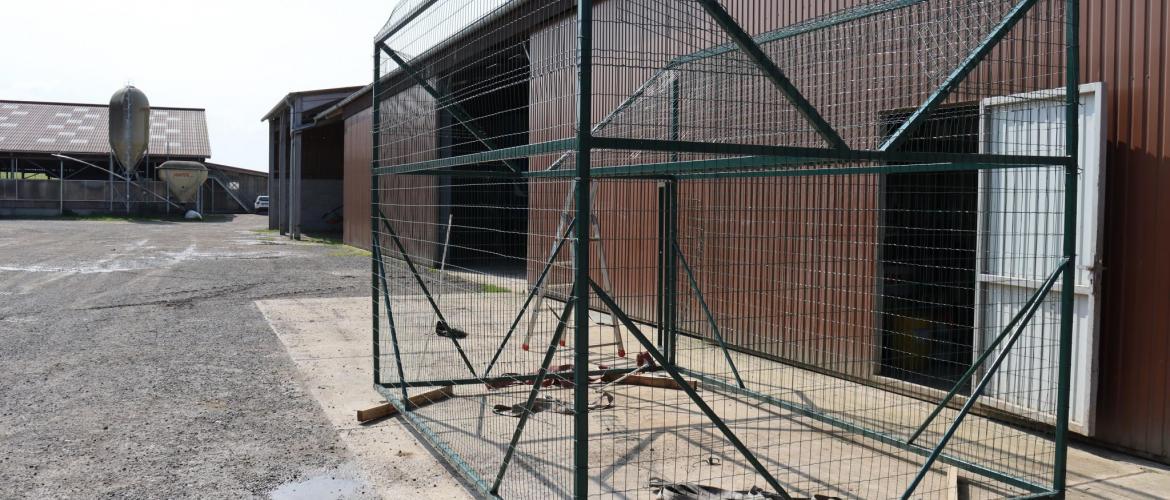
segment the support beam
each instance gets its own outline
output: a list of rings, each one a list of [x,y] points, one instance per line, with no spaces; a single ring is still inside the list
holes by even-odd
[[[1053,488],[1061,497],[1065,494],[1067,479],[1068,432],[1070,411],[1073,328],[1075,301],[1074,297],[1079,193],[1080,99],[1079,87],[1080,79],[1079,40],[1080,0],[1065,0],[1066,61],[1065,92],[1065,146],[1070,162],[1065,169],[1064,204],[1063,253],[1067,261],[1062,285],[1058,364],[1058,398],[1056,412],[1055,447],[1053,473]]]
[[[575,302],[573,346],[574,385],[573,396],[575,413],[573,417],[573,497],[579,499],[589,498],[589,422],[587,410],[589,396],[588,379],[585,368],[589,365],[590,277],[590,254],[591,188],[592,184],[591,169],[593,142],[592,125],[593,95],[593,0],[577,0],[577,84],[576,111],[577,119],[575,176],[576,218],[578,222],[575,227],[573,289],[576,297],[569,297],[567,302]]]
[[[925,457],[929,455],[931,450],[922,446],[906,444],[901,438],[865,427],[823,412],[819,409],[788,401],[748,389],[743,389],[719,379],[697,372],[683,368],[682,373],[696,379],[706,387],[731,394],[753,398],[757,401],[774,406],[837,428],[849,433],[858,435],[876,442]],[[978,464],[954,457],[945,453],[940,455],[939,461],[959,468],[969,472],[1031,492],[1044,492],[1048,489],[1020,478],[1014,477]]]
[[[673,180],[667,180],[663,187],[665,213],[662,220],[664,225],[662,232],[665,238],[663,261],[663,340],[662,345],[666,360],[672,366],[676,364],[676,360],[678,329],[678,295],[677,290],[678,264],[677,245],[673,243],[677,240],[678,224],[678,182]]]
[[[717,143],[694,141],[678,141],[606,137],[593,137],[593,149],[672,152],[765,156],[844,161],[874,161],[924,163],[973,161],[990,163],[1066,166],[1070,159],[1064,156],[999,155],[932,152],[927,153],[856,150],[845,151],[820,148],[760,145],[737,143]]]
[[[431,387],[447,385],[480,385],[493,386],[501,384],[529,383],[535,379],[535,374],[508,374],[486,377],[429,380],[420,380],[401,383],[382,383],[377,385],[386,388],[413,387]],[[596,377],[619,376],[638,370],[634,368],[607,368],[607,369],[586,370],[586,377]],[[571,372],[557,372],[550,374],[551,378],[571,383],[576,373]]]
[[[866,5],[847,10],[799,24],[764,33],[752,39],[757,45],[761,45],[821,30],[922,3],[927,0],[890,0],[882,3]],[[671,61],[666,65],[666,69],[672,69],[690,63],[736,51],[737,45],[733,43],[729,43],[706,49],[679,57]]]
[[[474,124],[474,118],[461,107],[456,100],[445,95],[434,87],[396,52],[384,44],[379,44],[382,50],[401,67],[422,88],[436,100],[437,104],[441,107],[445,105],[446,109],[469,133],[490,150],[498,149],[487,133]],[[524,170],[510,160],[504,159],[502,162],[513,172],[518,173]]]
[[[380,159],[380,134],[381,118],[378,81],[380,74],[380,50],[376,45],[373,49],[374,68],[371,89],[371,126],[372,140],[370,186],[370,227],[371,249],[380,244],[378,200],[379,198],[378,187],[380,183],[378,176],[373,173],[373,167]],[[373,381],[375,385],[382,383],[380,369],[380,339],[379,274],[384,275],[380,250],[376,254],[372,252],[371,277],[373,375]],[[272,212],[275,200],[270,196],[269,216],[271,229]],[[403,401],[407,401],[407,394],[403,390]],[[269,193],[273,186],[269,185]]]
[[[487,498],[499,498],[489,492],[489,486],[480,477],[476,470],[467,463],[458,452],[453,449],[430,428],[432,422],[423,418],[410,411],[405,402],[400,400],[388,389],[375,385],[376,390],[391,403],[413,428],[421,433],[425,440],[439,451],[472,486],[483,496]]]
[[[449,324],[432,296],[430,292],[397,234],[379,209],[377,212],[378,218],[383,224],[383,226],[389,234],[417,283],[424,294],[435,313],[441,322]],[[447,337],[452,341],[463,362],[474,377],[478,376],[473,366],[458,340],[453,337]]]
[[[1012,334],[1017,324],[1035,303],[1043,301],[1066,266],[1067,260],[1060,263],[1044,282],[1023,305],[996,338],[984,348],[983,353],[972,363],[961,377],[957,380],[952,388],[911,436],[907,440],[907,444],[913,444],[917,439],[966,384],[1003,340]]]
[[[387,323],[389,329],[399,382],[406,381],[399,342],[392,312],[392,304],[389,294],[389,288],[386,278],[385,268],[379,240],[375,239],[372,243],[372,256],[376,261],[378,280],[375,284],[375,294],[380,289],[384,300]],[[380,373],[379,349],[378,340],[375,338],[375,362]],[[406,386],[402,386],[402,393],[403,401],[408,401],[409,397]],[[381,383],[380,374],[376,372],[375,383]]]
[[[756,43],[716,0],[697,0],[707,13],[716,21],[739,48],[746,55],[757,65],[789,101],[813,127],[832,149],[846,150],[850,148],[813,106],[792,83],[779,67],[770,59]]]
[[[745,459],[766,482],[785,500],[792,500],[783,487],[746,446],[682,376],[673,365],[669,364],[666,358],[640,330],[636,325],[601,287],[590,281],[590,285],[599,298],[625,325],[664,371],[668,373],[694,403],[723,434],[726,439],[742,454]]]
[[[388,39],[405,27],[436,3],[439,0],[425,0],[416,6],[392,26],[387,26],[383,32],[379,33],[377,43],[382,45]],[[380,75],[375,74],[375,83]]]
[[[966,77],[990,52],[1011,29],[1031,8],[1037,0],[1020,0],[1007,15],[980,43],[943,82],[879,148],[880,151],[892,151],[898,149],[916,130],[932,112],[936,108],[941,105]]]
[[[373,173],[377,175],[412,173],[443,168],[508,159],[517,158],[560,152],[576,148],[577,143],[575,138],[568,138],[543,142],[451,157],[420,161],[406,164],[380,167],[374,166]],[[504,172],[483,172],[484,175],[500,174]]]
[[[550,365],[565,329],[568,318],[573,308],[573,301],[566,301],[557,326],[551,339],[524,406],[524,411],[520,416],[497,474],[490,492],[498,495],[499,489],[529,417],[532,413],[532,409]],[[588,409],[574,406],[574,412],[579,413]],[[579,388],[575,386],[574,393]],[[575,287],[575,293],[579,287]],[[576,372],[578,367],[574,367]]]
[[[568,237],[572,230],[575,224],[575,220],[569,222],[567,227],[561,235],[550,254],[542,270],[538,276],[500,345],[481,376],[487,377],[491,371],[505,347],[514,333],[530,304],[541,288],[545,279],[565,242],[569,239]]]
[[[729,353],[729,351],[715,319],[706,302],[692,271],[675,239],[673,242],[679,263],[681,264],[688,278],[691,287],[708,321],[714,336],[723,353],[725,359],[733,374],[738,386],[745,389],[745,385]]]
[[[1023,332],[1026,326],[1040,306],[1040,300],[1031,304],[1019,327],[1007,341],[998,355],[988,369],[942,437],[933,449],[902,496],[902,500],[909,500],[934,463],[939,457],[962,423],[995,375],[999,368],[1006,359],[1012,348]],[[1073,295],[1071,287],[1063,290],[1062,295]],[[1074,274],[1070,272],[1064,275],[1068,276]]]

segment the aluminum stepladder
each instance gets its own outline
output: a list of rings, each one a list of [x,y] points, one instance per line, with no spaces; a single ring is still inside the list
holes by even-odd
[[[598,243],[597,252],[602,280],[602,285],[608,294],[613,295],[613,289],[601,236],[600,227],[597,216],[591,212],[590,219],[590,240]],[[557,229],[555,233],[557,237],[553,241],[549,251],[549,259],[555,258],[555,250],[562,239],[567,237],[566,229],[571,219],[570,209],[573,202],[573,196],[578,180],[573,180],[564,199]],[[528,327],[521,345],[521,350],[528,351],[531,338],[534,334],[536,325],[542,310],[549,286],[542,284],[539,288],[537,297],[530,314]],[[613,344],[598,344],[597,348],[616,344],[618,357],[626,357],[626,352],[620,327],[617,318],[609,308],[603,306],[603,311],[609,315],[614,339]],[[597,186],[596,182],[592,182],[590,189],[590,198],[595,208]],[[571,256],[575,256],[575,249],[570,245]],[[560,345],[565,346],[565,339],[561,338]]]

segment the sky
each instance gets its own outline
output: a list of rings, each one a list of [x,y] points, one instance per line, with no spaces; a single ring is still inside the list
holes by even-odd
[[[267,170],[267,125],[259,120],[289,91],[361,85],[372,81],[372,39],[385,22],[398,0],[197,0],[0,0],[0,49],[0,99],[96,103],[108,103],[112,93],[129,82],[144,91],[153,106],[206,108],[213,162],[257,170]]]

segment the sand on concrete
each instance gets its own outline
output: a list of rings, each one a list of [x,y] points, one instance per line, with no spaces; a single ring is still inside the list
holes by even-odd
[[[468,495],[397,417],[365,428],[355,424],[354,411],[383,401],[372,387],[370,298],[357,298],[269,300],[257,303],[301,370],[306,383],[378,489],[391,497],[403,493],[438,498]],[[618,404],[591,419],[591,490],[621,498],[649,497],[648,480],[652,477],[699,482],[722,477],[726,487],[762,486],[739,455],[679,391],[618,386],[609,388]],[[739,416],[728,420],[742,440],[752,444],[764,462],[783,471],[785,457],[804,457],[799,469],[786,471],[777,477],[797,494],[833,494],[847,498],[876,498],[894,496],[919,467],[919,456],[879,449],[838,430],[753,401],[707,391],[703,395],[720,415]],[[457,398],[414,412],[489,484],[493,480],[516,421],[490,413],[491,406],[515,404],[527,396],[528,385],[490,391],[479,385],[457,386]],[[505,497],[554,497],[567,495],[571,476],[571,417],[546,411],[531,418],[500,493]],[[1070,452],[1070,496],[1089,498],[1158,498],[1170,489],[1170,472],[1163,466],[1086,447],[1076,447]],[[750,360],[739,360],[752,384],[777,383],[759,379],[761,374],[783,379],[789,386],[813,385],[816,374],[752,370]],[[841,393],[849,393],[849,400],[882,397],[838,384],[822,395],[811,394],[813,401],[827,411],[842,403]],[[970,498],[999,497],[1012,491],[965,473]],[[946,468],[939,467],[919,491],[924,498],[948,495]],[[393,297],[400,317],[410,314],[428,315],[420,296]],[[718,358],[705,354],[701,345],[680,349],[694,367]],[[464,346],[478,360],[500,339],[467,340]],[[428,351],[436,360],[453,356],[442,344],[428,344]],[[541,394],[570,402],[572,391],[546,388]],[[512,366],[539,357],[539,352],[510,354]],[[970,450],[966,451],[994,459],[995,449]],[[567,362],[567,352],[561,351],[553,364]],[[1008,451],[1013,445],[1000,438],[997,445]],[[875,425],[883,425],[879,414],[868,415]],[[499,321],[492,318],[474,318],[481,323]],[[885,482],[873,480],[880,476],[899,480]],[[1012,439],[1009,426],[1000,435]],[[618,362],[606,350],[608,363]],[[596,328],[600,336],[610,329]]]

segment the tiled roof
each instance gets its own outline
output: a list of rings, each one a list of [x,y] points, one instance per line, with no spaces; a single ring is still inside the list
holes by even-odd
[[[104,105],[8,101],[0,100],[0,152],[84,153],[106,154],[111,152],[108,139],[108,107]],[[203,109],[151,107],[149,154],[207,158],[211,156],[205,113]]]

